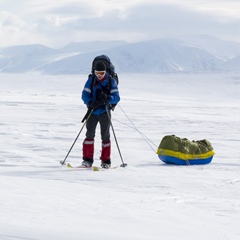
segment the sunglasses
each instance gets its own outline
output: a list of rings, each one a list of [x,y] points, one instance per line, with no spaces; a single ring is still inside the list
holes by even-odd
[[[105,75],[106,71],[95,71],[95,75],[101,75],[101,76]]]

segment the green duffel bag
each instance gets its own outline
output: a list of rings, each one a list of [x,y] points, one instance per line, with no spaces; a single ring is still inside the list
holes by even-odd
[[[165,136],[162,140],[159,146],[160,149],[166,149],[183,153],[188,154],[201,154],[206,153],[213,150],[213,148],[211,144],[208,140],[205,139],[196,141],[191,141],[186,138],[180,138],[174,135],[168,135],[170,136]]]
[[[181,165],[190,164],[204,164],[209,163],[212,159],[213,155],[215,154],[213,148],[211,144],[208,140],[205,139],[196,141],[191,141],[185,138],[180,138],[174,135],[170,135],[163,137],[163,138],[159,145],[157,152],[158,155],[161,160],[168,163],[172,163]]]

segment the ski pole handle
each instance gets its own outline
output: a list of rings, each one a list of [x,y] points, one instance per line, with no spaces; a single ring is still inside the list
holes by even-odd
[[[81,122],[83,123],[88,117],[90,113],[91,114],[93,110],[93,108],[88,108],[88,110],[84,117],[83,118]]]

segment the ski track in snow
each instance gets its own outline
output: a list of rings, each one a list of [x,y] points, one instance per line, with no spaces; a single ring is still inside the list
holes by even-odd
[[[92,239],[165,240],[186,239],[236,240],[240,239],[239,221],[240,217],[240,152],[239,148],[240,88],[239,73],[209,74],[194,74],[143,75],[133,74],[120,76],[121,103],[112,114],[113,124],[124,161],[129,165],[125,168],[120,167],[107,171],[95,172],[88,170],[68,169],[58,163],[64,159],[82,125],[81,121],[86,111],[80,97],[86,76],[50,76],[33,73],[26,74],[0,74],[0,104],[1,110],[0,133],[1,138],[0,161],[0,183],[1,187],[0,208],[0,240],[32,240],[69,239],[69,233],[72,239]],[[162,138],[170,133],[193,140],[208,139],[212,144],[216,153],[211,163],[207,165],[189,166],[173,166],[162,163],[155,152]],[[85,128],[67,160],[77,166],[81,161],[81,147],[85,134]],[[122,164],[112,133],[112,156],[113,166]],[[95,165],[100,166],[99,158],[101,145],[99,131],[97,131],[95,145]],[[137,130],[141,131],[151,142],[149,146]],[[135,126],[128,120],[126,114]]]

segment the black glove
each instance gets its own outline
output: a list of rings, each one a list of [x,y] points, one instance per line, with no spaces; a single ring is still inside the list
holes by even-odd
[[[101,92],[100,96],[99,97],[104,104],[103,104],[104,106],[109,99],[109,95],[104,92]]]
[[[104,92],[100,92],[98,95],[97,100],[96,98],[96,102],[100,108],[101,105],[102,106],[104,106],[107,102],[109,98],[109,95]]]
[[[89,101],[88,105],[88,109],[89,108],[93,109],[99,107],[99,104],[95,101]]]

